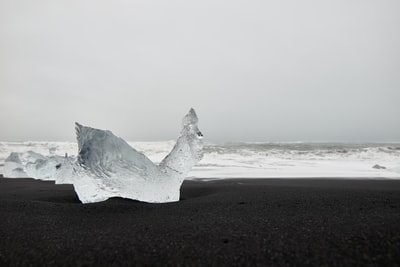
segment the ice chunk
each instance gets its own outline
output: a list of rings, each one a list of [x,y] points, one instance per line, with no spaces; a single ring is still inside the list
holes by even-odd
[[[59,156],[49,156],[51,157],[46,157],[42,159],[40,158],[36,159],[34,162],[28,162],[25,166],[25,170],[28,176],[32,178],[43,180],[55,180],[55,176],[57,171],[57,169],[61,168],[64,158]]]
[[[191,169],[203,156],[202,150],[203,148],[202,135],[197,126],[198,118],[193,108],[183,119],[181,133],[172,150],[158,165],[154,163],[143,154],[130,146],[126,141],[114,135],[111,131],[95,129],[76,123],[76,131],[78,146],[78,155],[76,159],[67,156],[63,157],[53,155],[48,157],[32,152],[26,158],[25,163],[20,161],[18,154],[10,155],[7,162],[7,167],[10,172],[5,173],[10,177],[16,177],[17,172],[22,171],[17,175],[23,175],[38,179],[48,180],[53,179],[58,184],[72,184],[81,202],[88,203],[103,201],[111,197],[120,197],[155,203],[178,201],[180,196],[180,188],[183,181]]]
[[[4,173],[5,177],[12,178],[17,178],[28,177],[36,179],[47,180],[54,180],[57,168],[57,166],[60,167],[61,162],[63,162],[63,158],[59,156],[51,156],[47,157],[38,153],[32,151],[28,151],[23,153],[12,152],[9,156],[5,161],[4,168]]]
[[[72,165],[64,164],[58,172],[67,172],[56,177],[56,183],[64,183],[63,179],[68,174],[80,200],[84,203],[103,201],[111,197],[120,197],[155,203],[179,201],[181,184],[191,169],[202,157],[203,142],[201,140],[203,136],[197,127],[198,119],[193,108],[183,119],[181,134],[172,150],[159,165],[155,164],[143,154],[137,151],[122,139],[116,136],[111,132],[87,127],[76,123],[76,129],[79,151],[76,163]]]
[[[24,178],[29,177],[24,170],[24,167],[19,157],[18,153],[14,152],[13,152],[5,159],[3,171],[5,177],[14,178]]]

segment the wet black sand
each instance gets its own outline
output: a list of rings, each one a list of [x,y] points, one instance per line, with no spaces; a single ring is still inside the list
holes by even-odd
[[[81,205],[71,186],[26,179],[10,179],[0,178],[0,266],[26,265],[43,266],[75,266],[88,265],[97,266],[112,265],[116,266],[139,265],[196,265],[301,266],[400,266],[400,181],[378,180],[276,179],[230,180],[199,182],[188,181],[183,184],[181,202],[165,204],[149,204],[117,198],[101,203]]]

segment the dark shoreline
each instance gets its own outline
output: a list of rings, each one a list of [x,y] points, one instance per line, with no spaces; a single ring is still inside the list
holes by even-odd
[[[43,266],[78,266],[85,265],[96,266],[113,265],[117,266],[136,265],[200,265],[297,266],[301,265],[316,266],[400,266],[400,180],[353,179],[238,179],[211,181],[185,181],[182,188],[180,202],[164,204],[151,204],[117,198],[94,204],[80,204],[71,186],[27,179],[12,179],[0,178],[0,266],[24,266],[28,265]]]

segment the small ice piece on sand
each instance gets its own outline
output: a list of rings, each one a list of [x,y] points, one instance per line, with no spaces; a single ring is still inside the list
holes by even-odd
[[[47,157],[38,153],[32,151],[28,151],[28,152],[20,154],[16,152],[12,152],[5,161],[4,166],[4,176],[8,178],[26,178],[26,177],[43,180],[54,180],[56,172],[57,166],[61,166],[62,161],[63,162],[64,158],[59,156],[51,156]]]
[[[29,177],[24,170],[24,167],[21,161],[17,152],[13,152],[5,159],[3,173],[4,173],[4,177],[13,178],[24,178]]]

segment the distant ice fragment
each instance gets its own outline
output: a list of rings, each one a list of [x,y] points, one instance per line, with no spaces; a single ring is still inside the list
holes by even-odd
[[[32,154],[26,164],[22,164],[17,153],[9,156],[7,168],[15,172],[19,171],[29,177],[46,180],[53,179],[58,184],[73,184],[75,190],[82,203],[90,203],[103,201],[111,197],[119,197],[133,199],[141,201],[157,203],[178,201],[180,196],[180,188],[183,181],[191,169],[203,156],[203,136],[198,127],[198,118],[193,108],[182,120],[182,130],[171,152],[157,165],[140,152],[131,147],[126,141],[114,135],[111,131],[92,128],[76,123],[76,131],[78,146],[78,155],[76,159],[67,157],[53,156],[48,157]],[[18,177],[8,172],[5,176],[12,177]]]
[[[376,164],[371,168],[378,169],[385,169],[387,168],[378,164]]]

